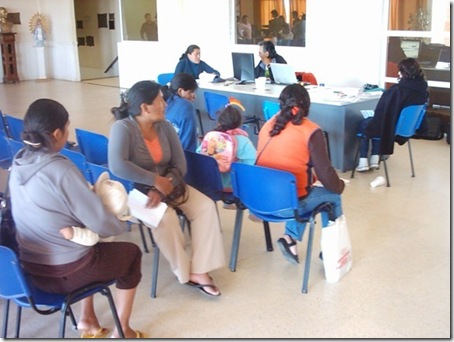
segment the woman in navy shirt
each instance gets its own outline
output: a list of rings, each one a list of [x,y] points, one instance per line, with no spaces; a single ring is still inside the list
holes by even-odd
[[[206,63],[200,59],[200,47],[196,45],[190,45],[185,52],[181,56],[175,70],[175,74],[182,73],[182,72],[191,75],[196,79],[198,79],[200,74],[204,72],[211,74],[215,74],[216,76],[220,76],[220,72],[214,69]]]

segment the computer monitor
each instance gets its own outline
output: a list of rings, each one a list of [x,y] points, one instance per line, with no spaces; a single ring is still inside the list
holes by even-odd
[[[251,81],[252,83],[255,79],[255,73],[254,68],[255,70],[254,53],[246,53],[232,52],[232,58],[234,78],[240,81],[245,82]]]
[[[445,46],[441,47],[437,64],[436,63],[436,68],[439,69],[450,69],[451,53],[451,51],[450,46]]]
[[[401,43],[401,47],[405,54],[407,58],[418,58],[420,50],[420,41],[416,40],[403,40]]]

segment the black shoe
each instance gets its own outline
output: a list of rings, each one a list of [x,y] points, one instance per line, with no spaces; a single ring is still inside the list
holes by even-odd
[[[299,264],[299,260],[298,255],[293,254],[290,249],[291,246],[295,246],[296,245],[296,241],[295,240],[291,238],[292,242],[288,243],[285,238],[281,237],[283,238],[278,239],[277,243],[280,249],[284,256],[290,263],[295,264]]]
[[[323,256],[322,252],[320,252],[319,257],[320,260],[323,261]]]

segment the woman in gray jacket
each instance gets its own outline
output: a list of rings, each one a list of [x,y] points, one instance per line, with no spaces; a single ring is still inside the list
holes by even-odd
[[[165,118],[166,105],[159,84],[151,81],[139,81],[129,89],[126,99],[122,99],[120,106],[112,108],[112,112],[117,120],[112,126],[109,137],[108,156],[109,167],[115,175],[134,182],[136,187],[148,196],[148,208],[156,207],[173,189],[172,180],[165,176],[167,168],[174,166],[183,177],[186,172],[186,162],[183,149],[175,129]],[[175,210],[170,204],[157,227],[153,227],[153,234],[160,249],[171,265],[172,270],[181,283],[196,287],[209,296],[219,296],[220,292],[208,272],[225,266],[225,258],[220,224],[215,202],[191,186],[187,186],[187,200],[178,206],[190,221],[191,230],[192,254],[185,247],[185,239]]]
[[[67,294],[88,284],[116,279],[116,304],[121,324],[126,338],[143,337],[141,333],[132,329],[129,324],[136,290],[141,278],[141,251],[135,244],[127,242],[98,243],[93,246],[86,246],[66,240],[60,233],[60,228],[73,226],[88,227],[102,237],[119,235],[127,230],[127,226],[105,208],[97,195],[89,189],[85,179],[75,165],[58,152],[65,146],[68,137],[69,117],[65,108],[58,102],[48,99],[39,99],[31,104],[24,118],[24,128],[22,137],[25,147],[18,152],[14,159],[9,181],[13,217],[16,224],[21,263],[37,287],[47,292]],[[108,329],[101,328],[94,311],[93,298],[90,297],[82,301],[81,317],[78,322],[78,329],[82,331],[82,337],[93,338],[100,338],[108,336]],[[119,337],[118,331],[114,330],[111,337]]]

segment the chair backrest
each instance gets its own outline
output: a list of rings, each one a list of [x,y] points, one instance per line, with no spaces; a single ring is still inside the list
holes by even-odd
[[[77,141],[80,148],[81,153],[84,154],[88,162],[101,165],[107,165],[108,161],[108,138],[101,134],[90,131],[84,130],[76,127],[75,132]]]
[[[217,111],[225,107],[229,102],[229,98],[226,96],[206,91],[205,90],[204,95],[207,113],[212,120],[217,120],[217,114],[216,116]]]
[[[280,106],[279,103],[267,100],[264,100],[262,105],[263,113],[265,120],[266,122],[280,110]]]
[[[66,148],[64,148],[59,152],[63,155],[70,159],[77,167],[81,172],[87,181],[87,182],[92,183],[92,177],[85,157],[83,154],[76,151],[70,150]]]
[[[185,178],[186,183],[203,193],[215,201],[222,200],[223,188],[221,177],[216,160],[212,157],[189,151],[185,151],[185,155],[187,163],[187,171]]]
[[[167,83],[171,81],[174,76],[174,73],[162,73],[157,76],[157,83],[158,83],[163,86],[167,85]]]
[[[302,75],[302,82],[309,83],[312,85],[318,85],[318,83],[313,73],[303,72]]]
[[[23,271],[18,260],[17,256],[13,250],[5,246],[0,246],[0,297],[7,299],[11,299],[27,297],[31,297],[31,291]]]
[[[23,120],[9,115],[4,115],[7,124],[10,137],[11,138],[17,141],[22,141],[21,136],[21,132],[22,134],[24,123],[23,125]]]
[[[396,125],[395,134],[404,137],[409,137],[413,136],[421,124],[423,118],[425,114],[426,104],[420,105],[413,105],[403,108],[400,114],[398,121]]]
[[[90,171],[92,179],[91,178],[91,183],[94,184],[99,177],[103,172],[108,172],[109,174],[109,178],[112,180],[119,181],[125,188],[128,193],[134,188],[134,182],[130,181],[127,180],[114,175],[108,168],[108,167],[87,162],[88,167]]]
[[[298,208],[298,202],[295,176],[289,172],[260,166],[237,163],[233,163],[231,173],[233,193],[246,207],[255,213],[267,215],[272,213],[275,214],[282,211],[290,209],[294,210]]]
[[[0,130],[0,161],[11,161],[12,157],[10,150],[10,147],[8,143],[8,139],[5,132],[4,132]]]

